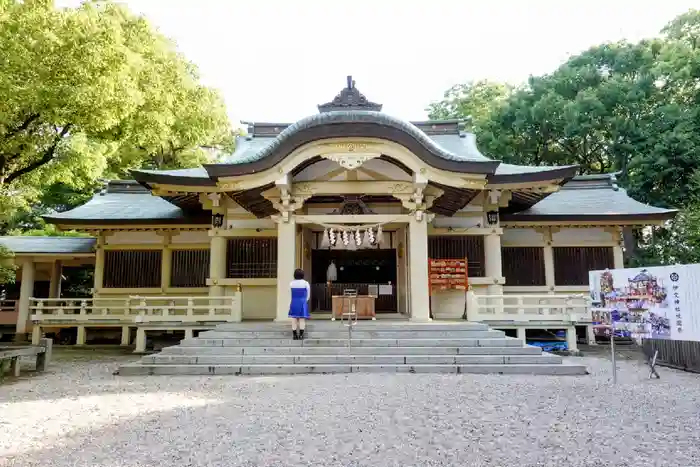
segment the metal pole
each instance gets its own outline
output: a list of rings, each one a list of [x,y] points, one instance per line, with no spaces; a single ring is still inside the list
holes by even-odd
[[[615,330],[614,323],[611,318],[611,329],[610,346],[611,352],[612,368],[612,372],[613,384],[617,384],[617,370],[616,365],[615,346],[614,342],[615,336]]]

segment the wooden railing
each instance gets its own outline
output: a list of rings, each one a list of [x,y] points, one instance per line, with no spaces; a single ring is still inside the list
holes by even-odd
[[[240,292],[232,296],[220,297],[168,297],[154,296],[148,297],[134,296],[121,299],[115,298],[71,299],[34,298],[30,299],[30,312],[32,322],[36,325],[64,324],[87,325],[140,325],[146,323],[169,323],[188,324],[241,321],[242,307]]]
[[[471,321],[522,324],[553,323],[570,324],[591,324],[591,313],[587,297],[583,295],[559,295],[553,294],[531,295],[527,294],[519,295],[477,295],[470,290],[467,294],[468,305],[467,310],[467,318]]]

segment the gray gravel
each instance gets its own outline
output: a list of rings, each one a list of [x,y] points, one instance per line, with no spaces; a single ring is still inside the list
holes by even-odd
[[[386,466],[700,466],[700,376],[661,368],[662,380],[646,380],[647,372],[639,361],[620,362],[619,386],[611,387],[609,362],[596,358],[574,359],[587,364],[594,374],[583,377],[554,377],[447,375],[358,375],[274,377],[112,377],[112,372],[124,358],[109,357],[98,362],[67,362],[54,364],[47,373],[0,387],[0,465],[53,467],[70,466]]]

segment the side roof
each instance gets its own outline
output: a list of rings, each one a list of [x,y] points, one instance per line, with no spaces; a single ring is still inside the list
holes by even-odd
[[[35,236],[0,236],[0,245],[4,246],[14,253],[19,255],[26,254],[53,254],[57,255],[84,254],[93,254],[96,243],[96,239],[91,237]]]
[[[651,206],[637,201],[628,196],[627,191],[618,186],[615,174],[577,176],[563,186],[558,192],[553,193],[530,208],[516,213],[505,213],[500,217],[504,221],[534,222],[545,221],[662,221],[671,219],[677,214],[677,210],[664,209]]]
[[[636,201],[629,197],[624,189],[618,187],[614,174],[588,176],[578,176],[562,186],[560,191],[553,193],[530,208],[519,212],[508,212],[507,208],[502,210],[501,220],[505,221],[518,222],[595,221],[663,221],[673,218],[677,211],[653,207]],[[210,224],[210,218],[205,212],[198,216],[188,215],[187,211],[160,197],[151,195],[149,191],[135,181],[111,181],[102,193],[96,195],[88,203],[73,210],[44,217],[47,221],[65,226],[78,225],[160,224]],[[60,237],[61,241],[82,241],[86,239],[70,237]],[[28,239],[47,237],[5,237]]]
[[[210,218],[207,212],[202,211],[201,206],[184,197],[170,201],[158,196],[152,195],[149,190],[135,180],[126,181],[110,181],[104,189],[85,204],[69,211],[43,216],[46,221],[59,225],[87,225],[92,224],[109,225],[132,224],[191,224],[210,223]],[[184,208],[173,203],[181,200]]]

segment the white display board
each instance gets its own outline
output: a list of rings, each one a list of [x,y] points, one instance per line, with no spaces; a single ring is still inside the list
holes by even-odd
[[[589,272],[590,293],[593,304],[593,320],[596,331],[609,332],[612,323],[617,335],[621,334],[635,339],[648,338],[700,341],[700,264],[619,269]]]

